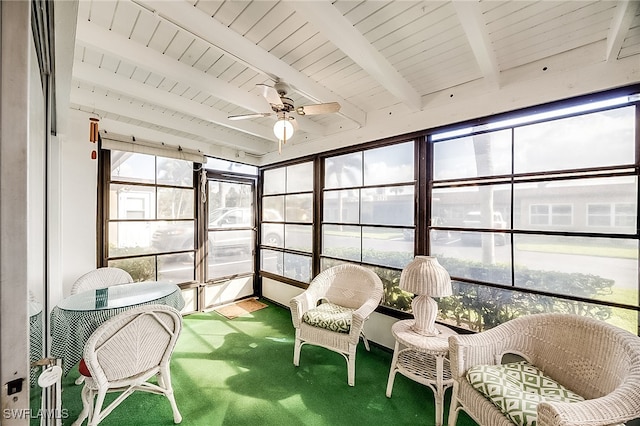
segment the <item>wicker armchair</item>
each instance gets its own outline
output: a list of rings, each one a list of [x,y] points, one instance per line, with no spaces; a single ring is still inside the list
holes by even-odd
[[[165,395],[170,402],[175,423],[180,423],[182,419],[174,397],[169,368],[170,358],[182,328],[182,317],[176,309],[165,305],[143,305],[125,311],[104,322],[91,336],[85,345],[83,363],[80,370],[86,376],[81,394],[83,405],[82,411],[73,426],[80,426],[87,417],[89,426],[97,425],[121,403],[135,391],[141,391]],[[103,409],[105,397],[108,392],[121,392],[108,406]],[[157,376],[157,384],[147,381]]]
[[[355,368],[356,350],[361,335],[368,351],[368,343],[363,333],[364,322],[380,303],[383,291],[383,286],[381,280],[373,271],[357,265],[345,264],[327,269],[316,276],[310,284],[307,290],[291,300],[290,304],[293,324],[295,328],[294,365],[299,366],[301,347],[305,344],[317,345],[341,354],[347,361],[349,386],[355,386]],[[335,331],[330,327],[311,325],[308,321],[308,314],[322,302],[336,306],[341,311],[339,320],[344,327],[341,331]]]
[[[99,288],[103,288],[115,285],[122,284],[132,283],[133,279],[129,273],[121,269],[112,267],[103,267],[91,271],[78,278],[74,283],[71,289],[71,294],[76,294],[83,291]]]
[[[471,335],[459,335],[449,337],[451,367],[454,384],[449,415],[449,426],[456,425],[458,411],[463,409],[480,425],[514,425],[492,403],[470,385],[466,378],[466,373],[470,367],[478,365],[499,364],[504,354],[517,354],[563,386],[585,398],[582,402],[540,402],[537,407],[537,425],[542,426],[552,425],[577,426],[615,425],[640,417],[640,338],[626,331],[598,320],[571,314],[537,314],[517,318],[487,331]]]

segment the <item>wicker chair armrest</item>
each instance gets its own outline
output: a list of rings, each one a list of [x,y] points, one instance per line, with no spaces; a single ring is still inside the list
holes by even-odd
[[[290,305],[292,316],[293,324],[295,328],[299,328],[300,326],[303,314],[312,308],[316,306],[318,301],[321,297],[321,294],[317,294],[313,291],[308,290],[294,297],[290,301]]]
[[[538,405],[538,426],[605,426],[619,424],[637,418],[638,412],[637,407],[640,402],[640,379],[636,379],[636,383],[627,383],[622,385],[609,394],[599,398],[572,403],[560,402],[543,402]]]
[[[453,379],[457,379],[464,376],[469,368],[476,365],[488,365],[497,364],[501,355],[506,351],[510,349],[508,336],[516,332],[507,325],[510,323],[504,323],[500,326],[477,334],[459,335],[450,336],[449,341],[450,365]]]

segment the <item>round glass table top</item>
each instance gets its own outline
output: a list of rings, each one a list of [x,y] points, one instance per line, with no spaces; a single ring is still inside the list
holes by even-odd
[[[112,286],[105,288],[89,290],[69,296],[58,303],[58,308],[70,311],[83,311],[120,308],[148,302],[165,297],[180,289],[173,283],[152,281],[153,282],[139,282]]]

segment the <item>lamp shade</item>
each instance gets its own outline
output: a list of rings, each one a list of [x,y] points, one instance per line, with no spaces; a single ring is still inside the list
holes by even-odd
[[[440,265],[436,257],[430,256],[416,256],[403,270],[401,274],[399,286],[401,289],[418,295],[427,295],[433,297],[442,297],[452,295],[452,289],[450,275],[442,265]]]
[[[274,135],[280,140],[288,140],[294,135],[294,130],[293,126],[288,119],[285,117],[282,119],[277,120],[273,127]]]

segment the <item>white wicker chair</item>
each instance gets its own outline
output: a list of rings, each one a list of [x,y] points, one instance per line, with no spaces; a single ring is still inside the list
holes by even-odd
[[[123,312],[106,321],[91,336],[84,347],[84,360],[90,376],[86,378],[82,393],[83,409],[73,426],[80,426],[87,417],[89,426],[97,425],[115,408],[135,391],[141,391],[165,395],[170,402],[175,423],[180,423],[182,418],[175,401],[171,380],[169,366],[171,356],[182,328],[182,317],[177,309],[164,305],[143,305]],[[121,392],[110,404],[103,409],[106,392]],[[148,382],[153,376],[157,376],[157,384]]]
[[[305,291],[290,301],[292,319],[295,330],[294,365],[299,366],[301,347],[305,344],[317,345],[336,352],[344,356],[347,362],[348,372],[348,384],[353,387],[355,383],[355,363],[357,347],[361,334],[367,350],[369,350],[368,343],[363,333],[364,322],[380,303],[383,292],[383,286],[381,280],[373,271],[357,265],[345,264],[327,269],[316,276]],[[308,324],[302,319],[305,313],[316,306],[323,298],[342,307],[353,309],[349,332],[338,332]]]
[[[466,373],[470,367],[477,365],[499,364],[504,354],[515,354],[521,356],[560,384],[585,398],[583,402],[543,402],[537,405],[537,425],[542,426],[552,425],[573,426],[615,425],[640,417],[640,337],[604,322],[581,316],[569,314],[537,314],[517,318],[487,331],[471,335],[458,335],[449,337],[451,367],[454,384],[449,415],[449,426],[455,426],[459,410],[465,410],[479,425],[506,426],[513,425],[496,406],[470,385],[466,378]]]
[[[72,295],[85,291],[99,288],[103,288],[121,284],[133,283],[133,280],[129,273],[119,268],[111,267],[102,267],[86,273],[77,279],[70,290]],[[76,379],[75,384],[82,384],[84,380],[84,376],[81,375]]]
[[[76,294],[83,291],[99,288],[103,288],[115,285],[122,284],[132,283],[133,279],[129,273],[121,269],[112,267],[103,267],[91,271],[78,278],[74,283],[71,289],[71,294]]]

